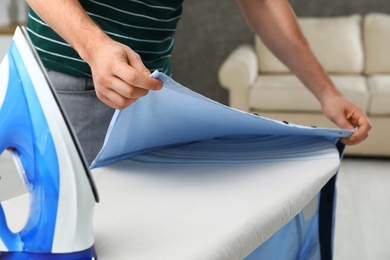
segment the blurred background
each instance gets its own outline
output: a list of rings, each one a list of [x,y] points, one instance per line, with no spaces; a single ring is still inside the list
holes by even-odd
[[[6,26],[14,24],[21,24],[26,22],[27,18],[27,16],[28,6],[25,0],[1,0],[0,5],[0,26]]]
[[[226,90],[221,87],[218,81],[217,74],[219,68],[226,57],[231,52],[240,44],[253,42],[253,34],[248,27],[235,0],[215,0],[211,1],[203,0],[186,0],[184,4],[183,16],[179,24],[175,39],[175,48],[172,58],[173,76],[177,81],[190,88],[206,96],[222,103],[227,104],[228,100],[228,94]],[[380,12],[390,14],[390,0],[331,0],[291,0],[289,1],[297,15],[302,17],[311,16],[319,17],[330,16],[336,16],[354,14],[365,14],[369,12]]]
[[[0,3],[0,60],[7,51],[12,39],[12,35],[14,32],[15,26],[21,24],[25,24],[27,20],[28,6],[25,0],[1,0]]]
[[[210,98],[225,104],[228,104],[228,91],[222,88],[218,81],[217,74],[219,68],[226,57],[241,43],[253,43],[253,34],[247,26],[236,1],[216,0],[211,1],[203,0],[185,0],[183,14],[175,38],[175,47],[172,55],[173,77],[182,84]],[[353,14],[364,14],[370,12],[390,13],[390,0],[335,0],[331,1],[323,0],[289,0],[297,16],[313,16],[317,17],[346,15]],[[27,19],[27,5],[24,0],[0,0],[0,54],[3,55],[7,49],[15,24],[23,24]]]

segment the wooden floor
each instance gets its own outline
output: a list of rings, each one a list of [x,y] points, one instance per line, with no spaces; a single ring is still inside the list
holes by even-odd
[[[337,199],[336,218],[335,239],[334,260],[390,260],[390,223],[387,222],[390,220],[390,159],[374,159],[352,158],[344,158],[338,175],[337,184]],[[8,156],[3,156],[0,156],[0,174],[15,169]]]

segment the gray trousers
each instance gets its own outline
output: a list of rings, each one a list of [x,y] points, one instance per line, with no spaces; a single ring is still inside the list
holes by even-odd
[[[98,99],[95,93],[92,78],[75,77],[65,74],[53,71],[48,71],[48,75],[55,89],[60,100],[61,106],[64,110],[72,125],[79,141],[87,161],[90,165],[94,159],[102,146],[105,136],[107,130],[113,114],[116,110],[106,105]]]

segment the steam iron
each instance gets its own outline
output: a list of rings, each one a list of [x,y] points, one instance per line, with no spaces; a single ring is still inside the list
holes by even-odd
[[[5,212],[0,202],[0,259],[96,259],[92,223],[93,212],[95,204],[98,200],[98,195],[92,178],[76,138],[61,107],[39,60],[24,28],[17,28],[10,49],[0,65],[0,154],[7,149],[12,153],[18,165],[19,171],[30,197],[29,214],[25,226],[18,232],[12,232],[8,225]]]

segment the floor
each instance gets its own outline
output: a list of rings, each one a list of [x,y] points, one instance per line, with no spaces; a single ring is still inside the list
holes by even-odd
[[[359,260],[386,260],[390,259],[390,224],[386,222],[390,219],[390,159],[373,159],[345,158],[341,165],[337,182],[337,203],[336,220],[334,260],[346,260],[350,259]]]
[[[386,260],[390,259],[390,224],[387,223],[390,213],[390,159],[374,159],[352,158],[344,158],[339,173],[337,183],[337,202],[335,240],[334,260]],[[0,174],[11,170],[15,170],[15,166],[10,160],[9,156],[3,154],[0,158]]]

